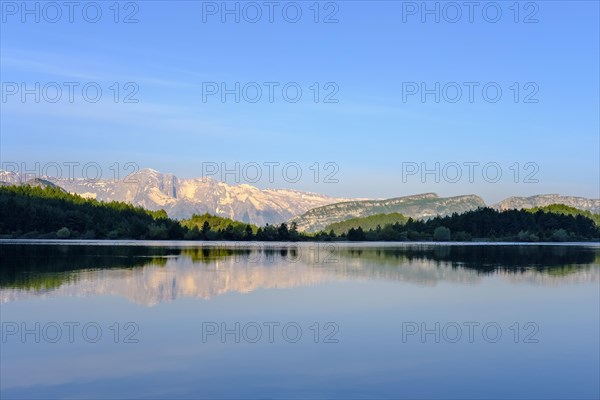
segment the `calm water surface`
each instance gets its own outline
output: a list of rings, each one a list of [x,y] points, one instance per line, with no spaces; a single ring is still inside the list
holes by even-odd
[[[0,398],[519,398],[599,398],[600,249],[598,245],[531,245],[337,244],[241,244],[170,242],[83,242],[64,244],[33,242],[0,242],[0,292],[2,332],[0,359]]]

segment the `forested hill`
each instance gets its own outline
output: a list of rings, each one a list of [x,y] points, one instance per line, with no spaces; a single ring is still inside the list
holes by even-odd
[[[527,209],[527,211],[534,212],[540,211],[545,212],[576,216],[579,215],[592,219],[596,224],[600,226],[600,214],[596,214],[586,210],[582,210],[577,208],[562,204],[553,204],[546,206],[542,207],[538,207]]]
[[[600,237],[600,228],[592,219],[580,214],[574,215],[540,210],[533,212],[526,210],[513,210],[499,211],[489,208],[482,208],[475,210],[449,216],[432,218],[426,221],[409,219],[405,224],[398,223],[384,226],[379,229],[365,231],[361,228],[350,229],[347,235],[348,240],[357,241],[361,240],[374,241],[380,240],[389,241],[417,240],[454,241],[488,240],[495,241],[515,241],[524,242],[553,241],[557,242],[568,241],[598,241]]]
[[[38,186],[22,185],[24,186],[0,186],[0,238],[83,239],[126,239],[221,240],[300,240],[299,235],[294,226],[288,228],[286,224],[265,226],[261,228],[229,219],[208,214],[195,215],[188,220],[179,221],[168,218],[165,211],[151,211],[122,202],[103,202],[68,193],[58,187],[48,185]]]
[[[178,222],[168,218],[164,211],[150,211],[121,202],[102,202],[70,194],[57,187],[11,186],[0,187],[0,233],[5,237],[34,238],[125,239],[147,238],[152,239],[162,239],[183,237],[184,231]]]
[[[380,227],[397,223],[404,224],[409,219],[400,213],[390,213],[388,214],[380,214],[364,217],[354,218],[328,225],[323,231],[328,232],[332,231],[337,235],[346,234],[352,228],[356,229],[360,227],[364,230],[377,229],[378,225]]]

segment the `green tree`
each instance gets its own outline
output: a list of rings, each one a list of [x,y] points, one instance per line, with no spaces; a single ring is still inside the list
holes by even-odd
[[[289,240],[289,232],[287,224],[283,223],[278,227],[277,232],[277,240],[285,241]]]
[[[203,226],[202,224],[201,237],[204,239],[208,239],[209,233],[211,229],[210,225],[208,221],[204,221]]]
[[[433,235],[433,239],[436,241],[449,241],[451,238],[451,233],[450,229],[443,226],[438,226],[434,231]]]
[[[197,226],[195,226],[187,232],[186,232],[184,236],[184,239],[189,240],[198,240],[201,236],[201,235],[200,231]]]
[[[349,241],[363,241],[366,239],[365,234],[361,226],[357,227],[359,228],[351,228],[348,232],[347,236]]]
[[[567,241],[569,239],[569,235],[568,234],[563,228],[556,230],[552,233],[552,240],[556,241],[561,242]]]
[[[292,222],[289,229],[289,240],[292,241],[296,241],[299,239],[299,235],[296,222]]]
[[[65,227],[61,227],[56,233],[57,238],[61,239],[65,239],[70,237],[71,235],[71,233],[69,229]]]
[[[250,225],[246,225],[245,229],[244,230],[244,237],[243,235],[244,240],[253,240],[254,236],[252,228]]]
[[[165,224],[158,224],[154,223],[149,226],[148,230],[148,234],[149,238],[154,239],[167,239],[168,237],[168,230]]]

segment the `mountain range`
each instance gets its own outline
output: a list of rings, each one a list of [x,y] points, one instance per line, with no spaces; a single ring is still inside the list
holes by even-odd
[[[287,189],[262,189],[246,184],[232,185],[209,178],[182,179],[172,174],[164,174],[152,169],[143,169],[123,180],[55,179],[44,177],[26,181],[17,173],[0,170],[0,184],[54,185],[74,194],[103,201],[122,201],[151,210],[164,209],[171,218],[180,219],[189,218],[193,214],[207,213],[257,225],[274,224],[285,222],[296,222],[300,231],[315,232],[331,224],[353,218],[396,212],[412,218],[425,218],[463,212],[487,206],[483,199],[475,195],[466,195],[443,198],[434,193],[428,193],[395,198],[370,200],[339,198],[313,193]],[[491,206],[499,210],[541,207],[553,204],[563,204],[594,213],[600,213],[600,200],[550,194],[527,197],[511,197]]]
[[[299,216],[292,218],[289,222],[295,222],[301,231],[314,232],[325,229],[329,225],[354,218],[358,218],[381,214],[400,213],[407,217],[418,218],[430,218],[438,215],[443,216],[464,212],[487,206],[483,199],[475,195],[466,195],[443,198],[434,193],[423,194],[382,200],[372,200],[350,201],[332,204],[314,208]],[[489,207],[500,210],[530,208],[547,206],[553,204],[563,204],[583,210],[589,211],[596,214],[600,213],[600,199],[591,199],[553,194],[527,197],[511,197]]]
[[[278,224],[316,207],[347,200],[318,194],[287,189],[268,189],[262,190],[248,184],[232,185],[209,178],[181,179],[172,174],[164,174],[152,169],[143,169],[123,180],[58,179],[38,178],[31,181],[37,185],[46,181],[74,194],[103,201],[122,201],[153,210],[164,209],[171,218],[180,219],[188,218],[195,214],[207,213],[257,225]],[[0,170],[0,180],[8,184],[24,184],[19,174]]]

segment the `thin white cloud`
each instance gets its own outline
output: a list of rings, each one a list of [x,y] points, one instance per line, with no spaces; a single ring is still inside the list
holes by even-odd
[[[119,65],[85,57],[88,62],[84,62],[81,56],[75,57],[65,54],[36,52],[8,49],[3,49],[0,65],[4,76],[10,77],[4,81],[10,80],[11,73],[16,73],[20,75],[25,71],[30,73],[50,75],[67,78],[74,80],[135,82],[139,84],[144,84],[172,88],[183,88],[198,89],[202,86],[200,81],[190,80],[181,80],[165,79],[161,77],[144,75],[128,72]],[[160,75],[171,76],[186,76],[185,70],[171,71],[166,70]],[[203,75],[192,71],[187,74],[198,77]]]

